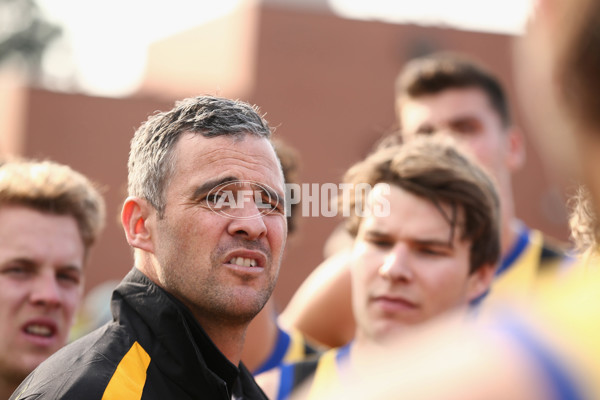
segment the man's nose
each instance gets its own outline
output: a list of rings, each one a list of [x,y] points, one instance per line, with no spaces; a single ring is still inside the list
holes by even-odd
[[[31,289],[30,298],[31,302],[36,305],[42,305],[50,307],[58,307],[61,303],[61,293],[59,283],[53,271],[42,271],[35,278]]]
[[[229,216],[232,220],[227,228],[230,235],[240,235],[249,240],[256,240],[261,238],[267,234],[267,228],[263,218],[265,218],[264,214],[265,210],[259,207],[251,190],[243,196],[238,196],[235,209],[230,210]]]
[[[403,243],[398,243],[390,250],[389,254],[385,257],[384,262],[378,271],[380,275],[386,279],[394,281],[411,281],[413,277],[413,273],[410,265],[409,254],[409,249],[407,245]]]

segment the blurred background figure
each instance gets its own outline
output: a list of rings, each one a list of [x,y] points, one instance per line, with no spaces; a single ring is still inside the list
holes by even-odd
[[[477,159],[495,178],[499,188],[502,220],[501,231],[503,259],[492,287],[490,296],[497,298],[526,295],[534,289],[540,276],[562,273],[560,269],[568,267],[570,260],[565,253],[566,247],[551,238],[544,237],[540,231],[527,227],[516,215],[512,176],[523,167],[525,159],[524,135],[513,120],[511,108],[499,78],[478,62],[468,56],[450,53],[439,53],[416,59],[408,63],[397,79],[396,86],[396,107],[401,128],[401,136],[406,142],[420,135],[444,135],[451,136],[470,150]]]
[[[83,293],[85,265],[90,256],[90,249],[96,240],[104,224],[104,201],[94,185],[85,177],[67,166],[48,161],[11,160],[0,165],[0,398],[8,398],[21,382],[35,367],[65,344]]]

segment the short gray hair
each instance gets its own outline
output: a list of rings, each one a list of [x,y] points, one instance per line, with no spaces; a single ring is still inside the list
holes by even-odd
[[[137,130],[132,140],[128,164],[128,189],[129,195],[141,197],[149,201],[158,212],[159,216],[163,215],[166,204],[164,196],[165,184],[173,169],[174,163],[172,150],[180,136],[185,133],[196,133],[208,138],[227,135],[239,137],[248,134],[270,139],[272,131],[267,122],[259,113],[258,108],[242,101],[208,96],[200,96],[193,98],[188,98],[175,103],[175,107],[169,111],[156,113],[148,118]]]

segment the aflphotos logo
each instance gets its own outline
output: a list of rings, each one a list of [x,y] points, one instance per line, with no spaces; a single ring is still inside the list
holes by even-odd
[[[372,215],[379,217],[389,216],[390,210],[389,200],[385,196],[390,193],[389,183],[379,183],[372,187],[368,183],[355,185],[326,183],[322,184],[285,184],[284,200],[274,189],[263,183],[246,180],[236,180],[218,185],[209,191],[206,197],[206,202],[209,209],[218,214],[228,218],[237,219],[251,219],[266,216],[273,213],[291,215],[291,209],[294,204],[299,208],[301,217],[334,217],[339,215],[345,217],[355,214],[359,217],[366,217]]]
[[[216,186],[207,193],[207,203],[209,208],[214,212],[223,216],[236,219],[252,219],[267,215],[272,213],[285,211],[280,198],[274,190],[267,185],[252,181],[244,180],[226,182]],[[245,215],[239,211],[252,203],[256,206],[256,211]]]

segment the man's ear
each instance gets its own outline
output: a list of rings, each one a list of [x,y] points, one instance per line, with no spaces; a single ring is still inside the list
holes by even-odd
[[[154,253],[153,236],[152,238],[153,228],[153,220],[156,216],[156,212],[151,204],[147,201],[138,197],[130,196],[125,200],[121,215],[121,222],[124,229],[127,240],[130,246],[143,250],[150,253]]]
[[[468,277],[467,292],[467,297],[468,303],[475,299],[482,295],[489,290],[496,272],[496,264],[485,264],[479,268]]]
[[[513,172],[518,170],[522,168],[525,163],[526,157],[525,141],[523,133],[520,128],[513,126],[508,130],[507,145],[507,157],[506,164],[510,171]]]

